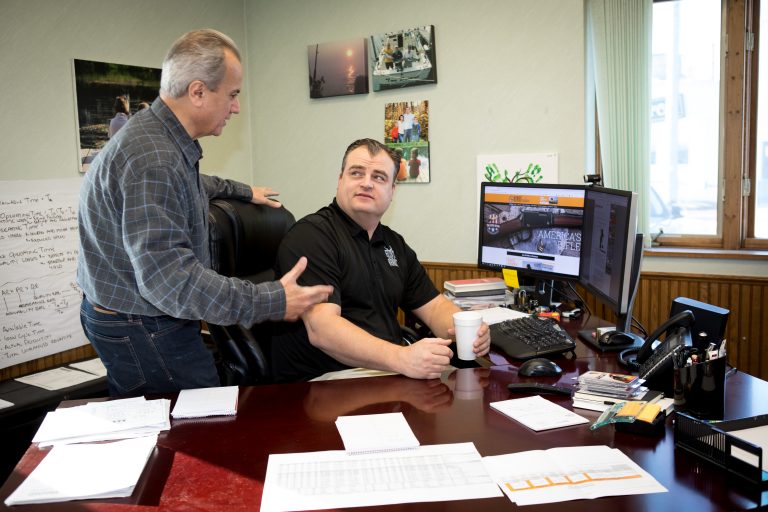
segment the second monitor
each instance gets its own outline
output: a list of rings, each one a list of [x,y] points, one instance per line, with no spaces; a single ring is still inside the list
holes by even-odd
[[[637,291],[642,253],[642,235],[637,234],[637,194],[633,192],[599,187],[591,187],[586,190],[583,253],[581,261],[580,284],[612,310],[617,317],[616,330],[627,334],[631,332],[633,302]],[[609,343],[601,343],[590,330],[579,332],[582,339],[604,350],[620,350],[622,344],[635,343],[639,340],[630,335],[606,337],[606,341],[615,340]]]

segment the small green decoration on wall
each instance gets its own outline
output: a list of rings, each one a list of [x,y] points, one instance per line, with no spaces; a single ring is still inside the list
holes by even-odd
[[[541,174],[542,170],[539,164],[530,163],[525,171],[519,170],[515,171],[514,175],[510,179],[508,170],[504,169],[503,176],[495,163],[491,163],[485,166],[485,173],[484,175],[485,181],[491,182],[516,183],[537,183],[541,181],[543,177]]]

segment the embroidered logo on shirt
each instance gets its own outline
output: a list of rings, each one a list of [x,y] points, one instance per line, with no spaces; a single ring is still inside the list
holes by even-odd
[[[392,246],[386,247],[386,245],[384,251],[387,258],[388,262],[391,267],[397,267],[398,265],[394,250],[390,247]]]

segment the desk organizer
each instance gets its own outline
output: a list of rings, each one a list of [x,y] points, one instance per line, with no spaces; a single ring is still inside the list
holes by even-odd
[[[731,435],[729,431],[740,430],[768,425],[768,415],[761,415],[748,418],[711,423],[693,417],[681,412],[677,412],[674,430],[675,446],[683,449],[706,460],[711,462],[746,480],[751,484],[763,489],[768,488],[768,472],[762,470],[763,464],[763,451],[760,447]]]

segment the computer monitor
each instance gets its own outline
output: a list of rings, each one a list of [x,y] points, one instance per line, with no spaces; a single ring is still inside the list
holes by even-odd
[[[608,306],[618,317],[617,330],[629,333],[631,325],[632,308],[639,278],[642,249],[642,235],[637,233],[637,194],[630,191],[619,190],[600,187],[588,187],[586,191],[581,266],[579,281],[585,288]]]
[[[522,275],[542,280],[578,280],[582,247],[582,234],[585,188],[580,185],[537,184],[519,183],[487,183],[481,184],[478,260],[478,267],[493,270],[514,269]]]

